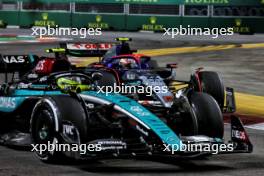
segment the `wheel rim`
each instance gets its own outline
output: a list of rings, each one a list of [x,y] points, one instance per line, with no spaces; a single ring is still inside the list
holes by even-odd
[[[40,112],[38,118],[37,116],[36,129],[35,133],[36,135],[36,142],[39,142],[41,144],[46,143],[53,138],[52,126],[53,126],[51,119],[51,113],[46,110]]]
[[[48,127],[44,125],[40,130],[39,133],[39,137],[41,140],[45,140],[48,136]]]
[[[54,134],[55,134],[53,121],[52,120],[52,113],[47,109],[41,109],[37,112],[37,116],[35,117],[34,128],[33,126],[32,136],[35,144],[44,144],[48,145],[48,142],[52,143],[55,137]],[[40,152],[41,151],[36,151],[36,154],[43,160],[49,159],[48,158],[50,154],[48,150]]]

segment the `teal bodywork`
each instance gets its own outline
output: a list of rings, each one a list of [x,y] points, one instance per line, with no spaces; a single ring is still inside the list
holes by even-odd
[[[20,90],[15,90],[15,92],[11,95],[13,96],[6,96],[0,97],[0,112],[10,113],[15,111],[28,97],[37,96],[41,97],[47,95],[58,95],[62,94],[61,91],[50,91],[34,90],[18,89]]]
[[[97,94],[99,93],[92,91],[88,91],[90,92],[83,92],[83,94],[92,96],[114,103],[114,104],[119,106],[123,109],[130,113],[137,118],[147,126],[162,140],[164,144],[171,145],[169,146],[174,147],[173,150],[175,151],[179,151],[181,146],[181,141],[177,135],[159,118],[155,115],[153,114],[141,105],[135,101],[127,97],[123,96],[119,94],[108,94],[108,96],[105,95],[107,94],[100,93],[102,94]]]
[[[153,114],[141,105],[135,101],[127,97],[123,96],[119,94],[109,94],[107,95],[103,93],[99,93],[95,91],[86,91],[81,93],[81,94],[95,97],[114,104],[120,107],[124,110],[128,112],[136,118],[152,131],[162,140],[164,144],[175,146],[176,145],[178,146],[178,150],[180,150],[181,141],[177,135],[159,118]],[[12,112],[16,110],[27,98],[34,96],[40,97],[48,95],[60,95],[64,94],[60,91],[50,91],[18,89],[13,94],[11,97],[0,97],[0,112]]]
[[[0,111],[3,112],[7,113],[15,111],[24,101],[27,98],[23,97],[0,97]]]

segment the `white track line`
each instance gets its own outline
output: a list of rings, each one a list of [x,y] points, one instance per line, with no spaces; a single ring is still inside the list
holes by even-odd
[[[259,130],[264,130],[264,123],[257,123],[259,124],[246,125],[245,127],[247,128]]]

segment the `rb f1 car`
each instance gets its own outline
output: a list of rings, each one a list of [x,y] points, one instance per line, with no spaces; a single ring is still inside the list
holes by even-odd
[[[176,73],[177,64],[175,63],[167,64],[167,68],[159,68],[155,60],[152,60],[150,57],[143,54],[134,54],[135,50],[131,50],[128,41],[132,40],[129,38],[117,38],[121,43],[112,46],[105,54],[101,55],[102,59],[98,62],[90,64],[87,68],[96,68],[109,73],[104,73],[103,81],[101,79],[102,84],[106,84],[112,80],[116,85],[127,84],[136,84],[155,87],[168,87],[166,93],[155,93],[155,95],[151,97],[142,96],[136,97],[139,101],[149,104],[153,104],[161,106],[165,108],[171,108],[175,92],[179,93],[179,90],[175,90],[175,85],[182,87],[183,85],[187,85],[187,90],[191,89],[198,92],[204,92],[210,94],[216,100],[223,112],[230,111],[235,112],[235,106],[232,95],[233,89],[227,88],[228,93],[229,92],[227,100],[229,100],[225,107],[225,90],[222,79],[216,72],[210,71],[205,71],[201,68],[199,68],[190,76],[190,80],[188,81],[177,80]],[[81,50],[79,47],[79,53]],[[112,78],[114,75],[115,79]]]

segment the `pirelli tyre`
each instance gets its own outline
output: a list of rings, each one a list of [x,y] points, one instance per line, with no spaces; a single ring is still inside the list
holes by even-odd
[[[60,163],[68,159],[64,154],[63,151],[58,151],[54,150],[52,151],[45,147],[45,145],[49,146],[51,144],[63,144],[68,142],[63,137],[63,128],[62,121],[71,122],[78,130],[78,134],[82,135],[86,135],[86,120],[85,122],[86,117],[85,113],[79,101],[67,95],[62,95],[60,96],[55,96],[47,97],[43,98],[37,102],[33,110],[31,118],[30,126],[30,130],[33,143],[36,147],[37,144],[39,148],[42,143],[42,147],[41,150],[35,150],[34,151],[39,159],[47,163]],[[80,142],[80,138],[75,142],[79,142]],[[72,141],[70,142],[74,142],[76,141]]]
[[[224,85],[222,80],[218,73],[210,71],[203,71],[199,73],[199,76],[201,83],[202,92],[205,92],[209,94],[214,97],[217,102],[222,110],[224,106],[225,92]]]
[[[205,135],[209,137],[218,138],[223,138],[224,130],[224,126],[222,113],[219,107],[219,106],[213,97],[208,94],[204,93],[194,92],[190,95],[190,100],[191,106],[197,119],[198,127],[198,135]]]

